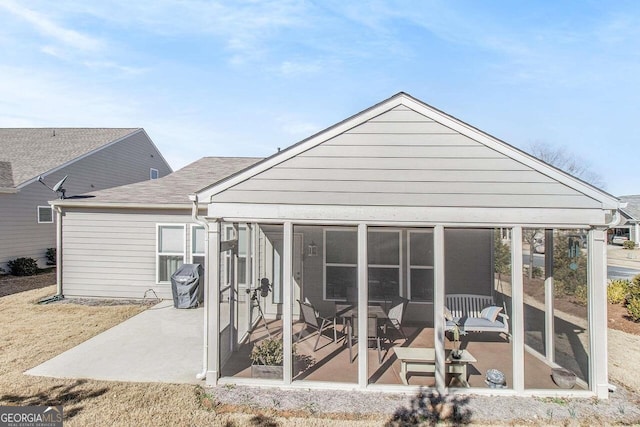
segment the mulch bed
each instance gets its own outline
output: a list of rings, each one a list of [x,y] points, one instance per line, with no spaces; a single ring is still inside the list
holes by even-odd
[[[53,271],[49,270],[33,276],[16,276],[6,275],[0,276],[0,297],[2,297],[20,292],[28,291],[29,290],[42,288],[56,284],[56,274],[55,269]]]

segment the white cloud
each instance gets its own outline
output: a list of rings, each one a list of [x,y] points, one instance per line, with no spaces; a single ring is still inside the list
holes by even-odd
[[[103,43],[97,39],[77,31],[66,28],[56,23],[45,15],[23,6],[11,0],[1,0],[0,6],[14,15],[30,23],[37,31],[46,36],[50,37],[67,46],[85,51],[95,51],[100,49]]]

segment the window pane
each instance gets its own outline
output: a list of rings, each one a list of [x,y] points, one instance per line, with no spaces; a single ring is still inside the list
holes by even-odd
[[[399,268],[381,268],[369,267],[368,271],[369,279],[369,300],[391,301],[395,297],[399,296]]]
[[[161,255],[159,258],[159,282],[169,282],[171,276],[183,263],[183,256],[165,256]]]
[[[352,264],[357,264],[357,233],[353,231],[328,230],[326,233],[326,263]]]
[[[204,227],[193,227],[192,244],[192,253],[204,254],[205,250],[204,243],[205,245],[205,232]]]
[[[400,245],[399,238],[399,233],[395,232],[368,232],[368,256],[369,264],[380,265],[399,265],[399,249]]]
[[[184,252],[184,228],[180,226],[161,226],[159,233],[159,253],[176,252]]]
[[[413,266],[433,266],[433,233],[424,233],[410,233],[410,264]]]
[[[346,300],[348,295],[357,295],[357,267],[342,267],[326,266],[326,295],[327,299],[339,299]]]
[[[433,302],[433,270],[429,269],[411,269],[410,275],[411,287],[411,299],[414,301]]]
[[[38,207],[38,221],[42,223],[49,223],[53,222],[53,216],[52,209],[49,207]]]

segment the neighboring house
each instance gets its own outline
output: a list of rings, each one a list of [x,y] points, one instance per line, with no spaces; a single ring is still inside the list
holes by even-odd
[[[56,228],[57,216],[47,202],[58,196],[38,181],[39,175],[51,188],[64,177],[68,176],[63,186],[68,197],[103,189],[164,176],[171,173],[171,168],[143,129],[137,128],[122,129],[112,128],[68,128],[8,129],[0,129],[0,267],[6,268],[6,262],[19,257],[29,257],[37,259],[41,267],[45,265],[45,255],[47,248],[56,247]]]
[[[191,197],[207,213],[200,218],[206,222],[208,270],[206,274],[206,383],[267,384],[287,387],[418,391],[421,385],[443,391],[471,385],[473,393],[497,393],[505,395],[555,395],[608,397],[606,330],[606,229],[619,223],[620,200],[402,92],[222,181],[214,182]],[[500,309],[509,315],[508,335],[486,332],[465,337],[465,357],[457,362],[449,356],[453,344],[445,336],[445,301],[493,324]],[[274,380],[254,379],[248,356],[254,344],[268,335],[283,342],[283,368]],[[314,333],[314,309],[337,321],[346,341],[333,342],[330,328],[318,349],[312,344],[321,338],[299,339],[301,306],[296,299],[313,305],[305,320],[309,333]],[[524,235],[544,229],[546,250],[534,275],[525,273],[523,258],[529,251]],[[555,306],[556,298],[569,291],[588,302],[582,314],[571,317]],[[575,390],[561,390],[551,380],[552,368],[568,368],[578,377]],[[387,321],[376,306],[388,308],[389,322],[405,327],[406,340],[391,339],[374,321]],[[474,299],[466,294],[477,294],[497,305],[483,315],[463,306]],[[488,389],[485,372],[500,370],[507,382]],[[386,339],[388,352],[368,348],[371,340]],[[586,232],[587,249],[575,244],[571,236]],[[252,301],[247,296],[264,281],[270,284]],[[368,337],[348,346],[357,331],[368,331]],[[404,317],[389,307],[402,307],[395,301],[408,301]],[[293,356],[294,344],[297,356],[313,363],[302,368]],[[403,366],[394,350],[405,346]],[[239,233],[227,233],[228,226]]]
[[[637,244],[640,244],[640,195],[630,195],[626,196],[620,196],[619,198],[623,203],[627,203],[627,206],[621,210],[623,216],[625,220],[622,227],[618,227],[617,230],[625,235]]]
[[[170,276],[181,263],[204,263],[204,229],[192,219],[192,204],[187,195],[209,184],[224,178],[257,162],[258,158],[235,158],[205,157],[161,179],[137,183],[87,194],[87,198],[57,200],[52,203],[63,212],[61,245],[58,249],[62,262],[58,269],[58,281],[59,293],[71,297],[141,298],[146,295],[150,297],[171,298]]]

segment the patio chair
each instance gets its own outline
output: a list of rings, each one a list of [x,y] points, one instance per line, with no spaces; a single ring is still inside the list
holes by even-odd
[[[378,361],[380,365],[382,363],[381,338],[379,334],[378,319],[377,315],[369,315],[367,321],[367,341],[375,341],[378,355]],[[359,336],[357,325],[357,317],[352,317],[350,321],[349,335],[348,338],[350,363],[353,363],[353,341],[360,337]]]
[[[313,305],[308,303],[297,300],[300,306],[301,319],[305,324],[298,334],[298,341],[301,337],[303,332],[309,328],[316,330],[308,336],[310,336],[317,331],[318,335],[313,350],[316,351],[321,336],[323,336],[323,332],[325,328],[332,325],[333,327],[333,338],[332,342],[337,342],[336,323],[336,318],[330,319],[319,316]],[[331,339],[329,336],[324,338]]]
[[[385,325],[384,331],[386,336],[388,324],[400,333],[403,339],[407,339],[406,335],[402,329],[402,325],[404,316],[408,302],[408,300],[404,298],[397,298],[392,301],[391,307],[387,314],[388,319]]]

